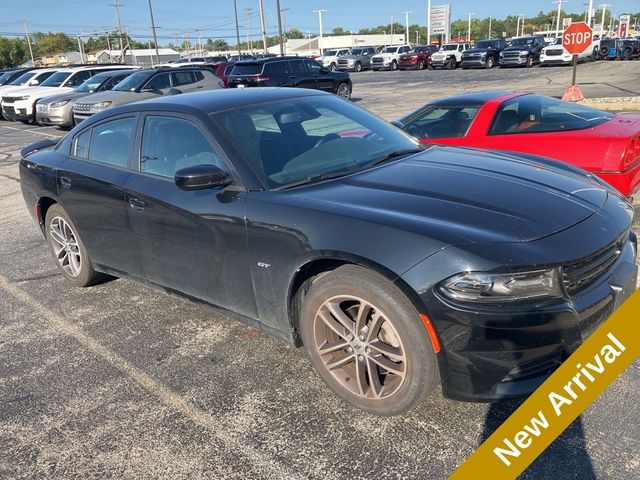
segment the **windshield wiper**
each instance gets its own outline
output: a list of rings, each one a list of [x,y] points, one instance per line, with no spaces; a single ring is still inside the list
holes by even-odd
[[[336,178],[349,174],[354,172],[356,170],[350,169],[336,172],[332,172],[321,174],[316,174],[282,185],[277,189],[285,189],[307,184],[309,184],[324,180]]]
[[[366,168],[381,164],[398,158],[403,156],[421,152],[424,150],[421,148],[411,148],[409,149],[399,150],[390,152],[381,157],[375,159],[364,166],[363,168]]]

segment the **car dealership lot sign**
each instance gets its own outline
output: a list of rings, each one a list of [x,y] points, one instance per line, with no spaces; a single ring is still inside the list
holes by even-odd
[[[591,47],[593,40],[593,32],[590,26],[583,22],[576,22],[570,24],[564,31],[562,37],[562,42],[563,48],[573,55],[572,63],[573,67],[572,84],[566,90],[562,98],[564,101],[579,101],[585,98],[576,83],[577,63],[578,55],[584,52],[586,49]]]

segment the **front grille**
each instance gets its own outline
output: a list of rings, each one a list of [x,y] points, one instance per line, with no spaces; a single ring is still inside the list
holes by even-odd
[[[563,54],[563,50],[561,49],[556,49],[552,50],[547,50],[546,53],[547,56],[559,56]]]
[[[384,59],[382,58],[373,58],[372,61],[374,63],[383,63]]]
[[[623,240],[619,240],[588,258],[579,262],[563,267],[562,272],[562,278],[565,289],[570,296],[578,293],[591,285],[607,272],[620,256],[623,245]]]
[[[338,62],[338,64],[343,65],[348,65],[348,60],[344,59],[339,59]]]
[[[464,53],[463,58],[478,58],[482,57],[482,53],[470,53],[469,54],[465,54]]]
[[[2,102],[5,103],[12,103],[17,102],[19,97],[4,96],[3,98],[2,96]]]
[[[73,110],[76,111],[86,112],[91,110],[91,104],[83,104],[79,103],[74,105]]]
[[[503,57],[506,58],[517,58],[520,56],[520,52],[518,51],[508,51],[503,53]]]
[[[8,114],[15,115],[15,110],[13,106],[2,105],[2,109],[5,114]]]

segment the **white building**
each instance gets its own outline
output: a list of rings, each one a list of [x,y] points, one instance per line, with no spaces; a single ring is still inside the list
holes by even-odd
[[[125,54],[124,63],[130,65],[150,65],[160,63],[167,63],[172,61],[176,61],[180,59],[180,53],[170,48],[158,48],[159,58],[159,63],[156,58],[156,50],[152,48],[150,49],[140,49],[126,50]],[[121,55],[121,50],[103,50],[96,55],[97,63],[114,63],[118,61]]]
[[[288,39],[284,46],[284,53],[290,55],[318,55],[328,49],[347,48],[355,48],[361,46],[373,46],[378,47],[405,43],[405,34],[382,34],[362,35],[354,34],[352,35],[315,37],[306,39]],[[269,47],[268,52],[279,54],[280,50],[279,45]]]

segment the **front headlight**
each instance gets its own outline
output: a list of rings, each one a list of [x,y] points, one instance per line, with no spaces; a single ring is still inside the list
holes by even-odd
[[[112,103],[112,101],[103,101],[105,102],[101,102],[93,104],[92,107],[94,109],[100,109],[109,107]]]
[[[529,53],[528,51],[522,50],[521,49],[520,54],[521,56],[528,55]]]
[[[49,108],[58,108],[63,106],[69,103],[70,100],[66,99],[68,100],[66,100],[55,102],[49,105]]]
[[[494,274],[478,272],[470,272],[457,275],[445,281],[439,288],[441,293],[452,300],[463,302],[482,303],[495,303],[516,302],[546,298],[557,298],[563,296],[559,278],[559,271],[555,269],[537,271],[502,274]]]

